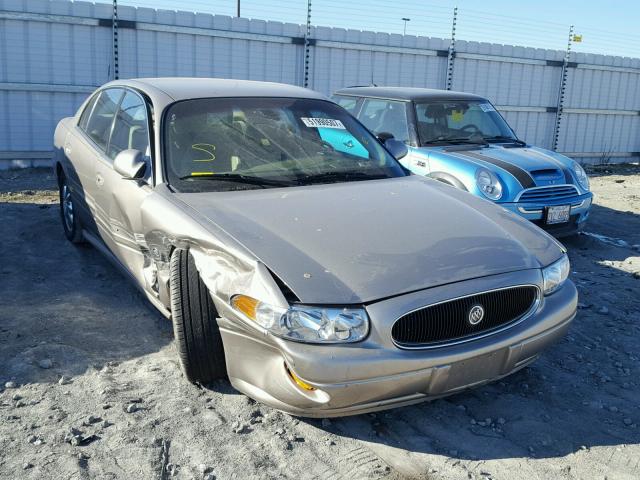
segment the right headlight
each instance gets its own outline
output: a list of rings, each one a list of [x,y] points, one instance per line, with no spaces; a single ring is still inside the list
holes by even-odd
[[[573,167],[574,173],[579,183],[585,190],[589,191],[590,187],[588,176],[583,168],[578,162],[574,162]]]
[[[503,189],[502,185],[497,176],[489,170],[484,168],[481,168],[476,171],[476,183],[478,188],[483,194],[487,198],[494,201],[498,200],[502,197]]]
[[[288,308],[277,307],[245,295],[234,295],[231,300],[232,307],[267,330],[275,335],[295,341],[311,343],[350,343],[362,340],[366,337],[369,327],[368,316],[364,308],[342,307],[326,307],[299,305],[293,305]]]
[[[570,271],[570,263],[566,253],[562,258],[547,267],[542,269],[543,279],[543,287],[544,295],[550,295],[560,288],[567,279]]]

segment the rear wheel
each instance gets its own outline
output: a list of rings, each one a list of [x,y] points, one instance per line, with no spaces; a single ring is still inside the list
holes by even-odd
[[[217,312],[207,288],[201,279],[192,256],[185,249],[176,249],[171,256],[171,270],[170,291],[172,318],[177,349],[183,371],[189,381],[205,384],[217,379],[226,377],[226,367],[222,340],[217,322]]]
[[[83,242],[82,228],[75,207],[71,191],[64,173],[61,172],[59,176],[59,193],[60,211],[61,219],[65,235],[70,242],[77,244]]]

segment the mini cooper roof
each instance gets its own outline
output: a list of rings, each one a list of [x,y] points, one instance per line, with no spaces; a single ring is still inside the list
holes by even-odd
[[[158,78],[142,78],[113,81],[106,85],[110,87],[127,86],[141,90],[149,94],[163,94],[176,101],[196,98],[227,97],[272,97],[326,99],[324,95],[305,88],[278,83],[228,79],[210,78],[164,77]]]
[[[484,97],[468,93],[434,89],[409,87],[388,87],[366,86],[355,86],[341,89],[335,92],[336,95],[346,95],[379,98],[406,101],[443,100],[466,100],[487,101]]]

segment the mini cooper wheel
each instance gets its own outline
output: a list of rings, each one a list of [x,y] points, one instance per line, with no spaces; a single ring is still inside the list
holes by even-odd
[[[74,203],[71,191],[66,178],[63,173],[60,173],[59,182],[59,198],[61,219],[65,235],[68,240],[76,244],[83,243],[82,227],[74,207]]]
[[[184,373],[188,380],[195,383],[207,384],[217,379],[226,377],[226,366],[222,340],[217,322],[217,312],[207,288],[201,279],[192,256],[185,249],[176,249],[171,256],[170,269],[171,273],[170,286],[171,308],[175,339],[181,365]]]

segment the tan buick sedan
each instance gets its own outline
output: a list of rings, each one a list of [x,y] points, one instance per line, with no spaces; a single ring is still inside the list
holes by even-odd
[[[404,145],[386,135],[384,144],[339,106],[313,91],[286,85],[233,80],[162,78],[110,82],[97,90],[72,117],[61,120],[55,133],[55,171],[59,182],[62,226],[70,242],[89,242],[118,265],[173,324],[181,364],[188,380],[205,384],[226,376],[237,390],[278,409],[303,416],[337,416],[395,407],[447,395],[506,376],[534,361],[544,348],[563,335],[576,314],[577,292],[569,277],[569,261],[561,245],[535,226],[496,205],[433,180],[411,175],[396,161],[407,153]]]

